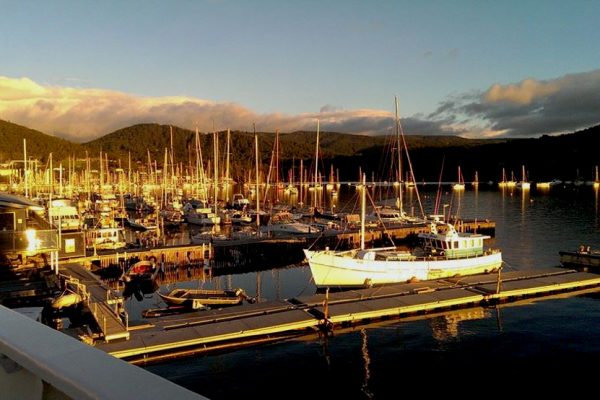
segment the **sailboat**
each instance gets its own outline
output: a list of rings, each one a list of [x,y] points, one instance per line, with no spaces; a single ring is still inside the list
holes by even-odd
[[[472,184],[474,188],[478,188],[479,184],[478,172],[476,171],[475,170],[474,181],[473,180]]]
[[[462,191],[465,189],[465,185],[463,175],[462,175],[460,166],[458,166],[458,182],[453,185],[453,190],[458,191]]]
[[[491,237],[479,234],[458,233],[453,225],[435,220],[430,222],[430,232],[418,234],[424,245],[412,251],[401,250],[394,247],[387,247],[366,249],[364,239],[365,227],[366,179],[363,175],[362,183],[359,187],[361,192],[361,215],[360,248],[346,251],[325,250],[319,251],[304,250],[315,284],[319,288],[335,287],[346,288],[359,287],[412,281],[437,279],[459,275],[467,275],[494,272],[501,267],[502,259],[500,250],[484,250],[483,241]],[[438,231],[438,226],[444,226],[445,232]]]
[[[527,181],[525,169],[525,167],[523,164],[522,169],[522,179],[517,185],[517,187],[522,189],[523,190],[529,190],[530,188],[530,183],[531,182]]]

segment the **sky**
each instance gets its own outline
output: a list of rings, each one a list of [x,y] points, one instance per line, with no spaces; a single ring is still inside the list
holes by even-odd
[[[600,123],[600,1],[506,0],[387,1],[323,0],[284,1],[258,0],[87,1],[0,0],[0,118],[73,141],[87,141],[135,123],[159,123],[206,131],[229,129],[251,131],[253,122],[259,131],[315,130],[319,119],[321,130],[369,135],[390,134],[394,126],[394,99],[397,95],[402,128],[406,134],[433,135],[458,135],[472,138],[495,137],[532,137],[570,132]]]

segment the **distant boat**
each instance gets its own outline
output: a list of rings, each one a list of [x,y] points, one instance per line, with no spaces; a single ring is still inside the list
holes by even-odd
[[[465,185],[463,175],[462,175],[460,166],[458,166],[458,182],[453,185],[453,190],[458,191],[462,191],[465,189]]]
[[[600,251],[591,249],[590,246],[581,245],[577,251],[559,251],[560,258],[560,262],[562,266],[570,268],[600,268]]]
[[[527,179],[525,170],[525,166],[523,164],[522,169],[522,179],[516,186],[521,189],[524,190],[529,190],[531,185],[529,181]]]
[[[473,187],[477,188],[479,186],[479,182],[478,173],[479,172],[475,171],[474,181],[472,183]]]
[[[537,182],[536,184],[536,188],[539,189],[547,189],[551,187],[557,186],[563,183],[562,181],[557,179],[553,179],[552,181],[544,182]]]
[[[241,304],[245,299],[251,302],[255,301],[246,295],[243,289],[227,290],[186,289],[176,288],[167,294],[157,293],[168,306],[181,306],[193,309],[198,309],[210,306],[229,306]]]

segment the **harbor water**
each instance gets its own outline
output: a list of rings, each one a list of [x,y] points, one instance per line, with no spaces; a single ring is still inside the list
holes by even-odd
[[[512,382],[534,382],[537,376],[545,376],[544,388],[567,388],[575,378],[590,376],[600,352],[600,292],[592,290],[583,293],[565,294],[491,307],[454,310],[439,314],[374,322],[370,324],[336,330],[329,337],[314,333],[275,343],[187,358],[146,366],[148,370],[212,399],[249,398],[397,398],[418,388],[425,394],[440,393],[458,393],[477,387],[497,388],[508,393],[513,383],[507,383],[507,379],[520,379]],[[496,235],[487,245],[503,250],[504,270],[545,268],[559,265],[559,250],[575,250],[582,244],[600,249],[600,212],[598,192],[588,186],[556,188],[546,191],[499,190],[494,187],[482,186],[476,192],[470,188],[463,192],[444,191],[439,211],[443,210],[467,219],[489,219],[496,222]],[[250,295],[266,300],[282,299],[314,293],[310,270],[305,264],[269,270],[249,271],[164,285],[160,290],[166,291],[175,286],[192,288],[241,287]],[[142,309],[163,306],[155,293],[139,302],[133,298],[126,301],[131,319],[140,322]],[[427,214],[432,214],[437,190],[421,190],[421,198]],[[342,187],[338,207],[351,202],[354,189]],[[406,209],[418,209],[415,195],[409,190],[406,194]]]

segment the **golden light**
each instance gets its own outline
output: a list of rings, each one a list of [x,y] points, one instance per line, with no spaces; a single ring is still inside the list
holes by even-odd
[[[38,250],[41,246],[41,240],[37,238],[36,231],[35,229],[27,229],[25,232],[28,242],[27,252],[28,251],[33,251]]]

